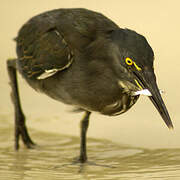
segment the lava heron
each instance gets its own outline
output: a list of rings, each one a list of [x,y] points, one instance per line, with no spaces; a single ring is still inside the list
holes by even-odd
[[[25,117],[21,107],[17,83],[16,70],[18,70],[32,88],[43,93],[56,100],[72,106],[78,111],[84,111],[85,115],[81,122],[81,131],[80,154],[79,161],[83,163],[87,161],[86,146],[86,134],[88,127],[91,112],[98,112],[105,115],[114,116],[125,112],[135,104],[141,94],[148,95],[164,121],[169,128],[173,128],[171,120],[157,85],[153,67],[154,55],[153,51],[144,36],[141,35],[130,29],[122,29],[112,21],[103,15],[99,13],[85,9],[78,8],[76,9],[57,9],[43,13],[32,18],[26,23],[21,28],[16,39],[17,47],[17,59],[7,60],[7,65],[12,91],[12,96],[15,112],[15,149],[19,149],[19,138],[21,137],[24,144],[30,149],[34,144],[29,135],[25,122]]]

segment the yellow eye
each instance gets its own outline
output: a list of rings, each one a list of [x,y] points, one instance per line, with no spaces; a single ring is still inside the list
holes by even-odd
[[[128,56],[125,60],[126,64],[129,65],[133,65],[133,62]]]

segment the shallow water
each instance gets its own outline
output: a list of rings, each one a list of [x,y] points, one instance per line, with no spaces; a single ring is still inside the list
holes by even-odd
[[[26,180],[34,179],[53,180],[59,179],[78,180],[94,179],[98,180],[133,179],[141,180],[142,179],[180,179],[180,149],[157,149],[153,150],[142,148],[134,147],[113,143],[109,141],[101,139],[88,138],[88,153],[89,161],[83,165],[74,162],[79,152],[79,138],[55,133],[47,133],[31,129],[29,129],[34,140],[38,145],[33,149],[25,149],[22,144],[20,149],[17,153],[13,148],[13,130],[8,124],[3,121],[9,119],[5,116],[0,116],[0,125],[1,123],[0,132],[0,179],[6,179],[17,180],[21,179]]]

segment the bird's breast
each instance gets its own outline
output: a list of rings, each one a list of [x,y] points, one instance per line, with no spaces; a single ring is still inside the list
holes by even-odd
[[[136,102],[139,97],[140,96],[131,96],[127,94],[123,94],[122,97],[115,102],[111,104],[107,105],[102,109],[101,114],[113,116],[115,116],[123,113],[130,109]]]

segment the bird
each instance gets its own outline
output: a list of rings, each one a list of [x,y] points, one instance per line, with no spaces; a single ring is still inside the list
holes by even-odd
[[[83,8],[61,8],[44,12],[33,17],[29,20],[21,27],[15,40],[16,46],[17,58],[7,60],[7,68],[9,76],[11,88],[11,95],[14,106],[15,116],[15,150],[19,149],[20,137],[27,148],[33,148],[35,145],[30,136],[26,124],[26,119],[21,105],[17,77],[17,72],[19,72],[29,85],[37,91],[45,94],[51,98],[73,107],[73,112],[84,112],[84,116],[81,121],[80,146],[80,154],[78,158],[78,162],[83,163],[87,162],[86,137],[91,113],[97,112],[104,115],[111,116],[116,116],[126,112],[134,105],[142,94],[147,95],[157,109],[168,128],[172,129],[173,125],[167,109],[164,103],[156,81],[156,76],[154,70],[154,53],[146,38],[142,35],[133,30],[126,28],[122,28],[101,13]]]

